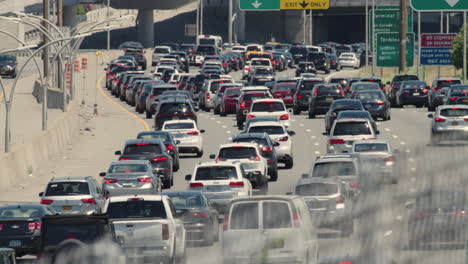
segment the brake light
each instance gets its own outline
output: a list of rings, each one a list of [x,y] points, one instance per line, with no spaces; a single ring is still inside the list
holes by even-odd
[[[173,145],[169,144],[166,145],[166,150],[171,151],[173,151],[175,148]]]
[[[457,211],[456,216],[461,216],[466,214],[466,211],[463,210],[458,212]]]
[[[4,225],[2,224],[0,224],[0,231],[2,231]]]
[[[259,156],[255,156],[255,157],[248,158],[251,160],[260,161],[260,157]]]
[[[132,159],[126,158],[121,158],[118,160],[123,161],[130,160]]]
[[[331,139],[330,141],[329,139],[329,144],[332,145],[341,144],[345,144],[345,141],[342,139]]]
[[[158,96],[159,95],[150,95],[150,98],[154,98]]]
[[[468,122],[468,118],[464,118],[464,121]]]
[[[298,215],[295,211],[293,214],[293,225],[295,228],[299,228],[300,226],[300,220]]]
[[[95,206],[96,202],[94,199],[90,198],[88,199],[81,199],[82,202],[88,204],[94,204]]]
[[[165,240],[169,240],[169,225],[167,224],[162,224],[162,239]]]
[[[240,106],[240,108],[245,108],[246,106],[246,104],[245,103],[241,103]]]
[[[127,87],[128,89],[128,84],[126,84],[122,87],[126,89]]]
[[[349,85],[347,88],[346,86],[346,90],[350,90],[351,88]]]
[[[261,151],[264,152],[268,153],[271,152],[272,152],[272,148],[271,148],[267,146],[263,147],[262,147]]]
[[[426,94],[428,93],[428,89],[426,88],[425,88],[421,91]]]
[[[223,231],[226,231],[228,228],[229,222],[229,218],[228,213],[226,213],[223,220]]]
[[[396,160],[392,157],[388,157],[383,160],[386,162],[393,162]]]
[[[377,101],[377,103],[376,101],[377,105],[383,105],[386,103],[383,101]]]
[[[361,186],[359,182],[350,182],[349,185],[351,188],[360,189]]]
[[[137,90],[137,93],[141,93],[143,91],[141,90]]]
[[[345,197],[343,196],[340,196],[338,199],[337,197],[336,204],[343,204],[345,201]]]
[[[443,118],[437,117],[433,119],[435,120],[433,121],[438,122],[443,122],[447,121]]]
[[[245,69],[246,71],[250,71],[253,70],[249,67],[246,67]]]
[[[162,162],[167,161],[167,158],[164,156],[160,157],[156,157],[152,159],[154,160],[151,161],[158,162]]]
[[[223,66],[227,66],[227,63],[225,62],[222,63]]]
[[[283,142],[288,140],[288,136],[286,136],[282,137],[275,140],[278,141]]]
[[[118,182],[118,179],[109,178],[104,180],[104,184],[109,184]]]
[[[219,156],[218,158],[215,159],[216,162],[219,162],[220,160]]]
[[[449,100],[451,101],[455,101],[459,99],[459,97],[455,96],[454,97],[450,97]]]
[[[143,183],[150,183],[151,181],[152,180],[148,177],[144,177],[142,178],[138,178],[137,181]]]
[[[204,212],[194,212],[191,214],[193,217],[200,218],[209,218],[209,217],[208,213]]]
[[[434,87],[432,90],[435,92],[442,88],[443,87]]]
[[[48,205],[54,202],[53,201],[53,200],[41,200],[40,204],[43,204]]]
[[[384,86],[380,89],[385,92],[386,91],[386,87]]]
[[[280,116],[280,120],[289,120],[289,114],[284,114]]]
[[[146,146],[150,144],[148,143],[137,143],[134,145],[139,146]]]
[[[196,131],[192,131],[187,133],[189,135],[196,135],[200,134]]]
[[[230,182],[229,185],[230,187],[239,188],[244,187],[244,182],[240,181],[236,182]]]
[[[301,99],[302,97],[302,95],[298,93],[296,96],[297,99]]]
[[[210,94],[207,92],[205,92],[206,99],[210,99]]]
[[[247,116],[248,119],[253,118],[255,118],[255,116],[250,114],[248,115]]]
[[[314,92],[313,94],[314,96],[318,96],[318,87]]]
[[[108,75],[109,75],[111,71],[107,70],[106,73]]]
[[[204,186],[203,183],[196,182],[194,183],[190,183],[189,187],[192,188],[200,188]]]
[[[28,229],[31,231],[37,230],[41,230],[42,224],[41,222],[35,222],[31,223],[28,223]]]

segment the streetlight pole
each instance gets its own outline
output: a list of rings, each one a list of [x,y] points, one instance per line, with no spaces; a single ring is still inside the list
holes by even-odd
[[[371,43],[372,51],[372,76],[375,76],[376,60],[376,54],[375,49],[376,51],[376,47],[375,42],[376,44],[375,36],[376,38],[375,29],[375,0],[372,0],[372,45]]]
[[[365,7],[365,13],[366,11],[365,20],[365,38],[366,48],[365,61],[365,65],[368,66],[369,64],[369,15],[368,0],[366,0]]]
[[[109,52],[110,48],[110,29],[108,29],[107,32],[107,49]],[[110,15],[110,0],[107,0],[107,19],[109,19]],[[109,23],[106,25],[109,26]]]
[[[201,35],[205,34],[202,32],[204,32],[203,27],[203,23],[204,7],[204,0],[199,0],[201,1],[201,5],[200,20],[200,35]]]
[[[228,10],[229,8],[228,17],[228,38],[229,46],[232,47],[232,43],[233,27],[232,17],[233,15],[233,0],[227,0],[229,1],[228,6],[229,4]]]

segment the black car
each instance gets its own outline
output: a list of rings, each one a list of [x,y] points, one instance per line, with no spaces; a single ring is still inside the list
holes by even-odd
[[[156,84],[159,82],[157,81],[146,81],[142,83],[142,84],[139,91],[137,91],[137,93],[135,97],[135,111],[141,114],[145,113],[146,105],[146,101],[148,97],[149,97],[152,90],[152,84]]]
[[[0,75],[3,76],[8,76],[12,78],[16,78],[17,72],[17,59],[15,55],[9,54],[0,54]]]
[[[289,51],[292,55],[294,60],[294,64],[298,64],[299,62],[304,61],[307,59],[307,54],[308,52],[306,47],[302,45],[298,45],[291,47]]]
[[[154,174],[159,176],[162,181],[164,189],[170,188],[173,184],[173,160],[170,154],[167,153],[165,144],[159,139],[152,138],[150,139],[139,139],[127,140],[123,149],[123,151],[116,151],[115,154],[119,156],[119,160],[146,160],[150,161],[152,166],[154,170]]]
[[[456,105],[464,104],[464,105],[468,104],[468,85],[454,85],[450,87],[449,86],[446,100],[446,104],[451,105],[453,105],[458,104]]]
[[[114,230],[108,219],[107,215],[51,215],[42,217],[42,225],[40,243],[40,255],[41,253],[40,263],[54,263],[56,257],[60,257],[62,254],[67,257],[67,263],[79,263],[70,259],[73,255],[73,251],[83,250],[85,246],[100,241],[105,241],[106,245],[106,249],[110,249],[113,244],[116,240]],[[83,251],[81,251],[78,257],[83,258]]]
[[[169,196],[175,208],[177,214],[182,221],[186,232],[186,241],[189,245],[204,246],[210,246],[219,239],[219,213],[211,204],[203,193],[204,192],[188,191],[181,192],[164,192],[163,195]]]
[[[278,158],[275,150],[275,146],[279,146],[279,143],[272,140],[267,133],[243,133],[233,137],[232,140],[233,143],[247,143],[254,142],[258,144],[261,152],[262,157],[267,160],[268,168],[268,175],[270,176],[269,181],[277,181],[278,177],[278,168],[277,164]]]
[[[124,50],[124,55],[127,56],[129,55],[134,56],[138,64],[138,66],[141,66],[142,70],[146,70],[147,66],[147,64],[145,56],[145,52],[143,47],[141,43],[137,42],[133,42],[129,41],[130,42],[125,42],[120,45],[119,48]]]
[[[336,55],[335,54],[331,54],[327,53],[326,54],[329,59],[330,63],[330,69],[333,69],[337,71],[341,70],[341,66],[339,61]]]
[[[308,114],[309,118],[314,118],[318,114],[325,114],[329,110],[330,106],[334,100],[341,99],[345,98],[344,92],[340,85],[336,84],[317,84],[313,89],[309,99]]]
[[[392,104],[392,106],[395,106],[396,102],[396,95],[400,87],[402,81],[417,81],[420,79],[415,75],[403,74],[401,75],[395,75],[392,80],[391,82],[387,82],[387,85],[389,85],[389,89],[388,94],[389,99]]]
[[[171,133],[164,131],[144,131],[146,132],[141,132],[137,134],[137,139],[158,139],[165,145],[166,151],[172,157],[173,161],[173,171],[176,172],[179,170],[180,166],[179,156],[179,152],[177,146],[180,142],[179,140],[174,140],[174,139]]]
[[[396,94],[396,99],[395,106],[399,107],[403,107],[405,105],[414,105],[417,107],[421,107],[427,104],[429,87],[427,85],[424,81],[402,81],[400,87]]]
[[[455,85],[462,84],[461,80],[457,78],[439,78],[434,80],[428,92],[428,104],[427,102],[428,111],[433,111],[437,108],[436,107],[443,104],[444,103],[439,100],[434,100],[439,97],[437,92],[441,89],[451,87],[449,86]]]
[[[108,74],[106,74],[106,87],[112,88],[111,87],[111,83],[114,79],[118,73],[120,73],[130,71],[134,71],[137,69],[134,67],[122,65],[118,65],[113,68],[109,70],[108,69]]]
[[[122,94],[125,95],[126,88],[127,88],[132,76],[143,75],[144,75],[144,72],[133,70],[132,71],[128,71],[124,72],[121,73],[120,78],[118,85],[112,87],[111,95],[112,94],[115,96],[120,98],[121,93]]]
[[[315,85],[324,83],[324,80],[320,78],[313,78],[311,79],[303,79],[298,83],[296,91],[293,97],[293,112],[295,115],[299,115],[302,111],[308,110],[309,102],[309,98],[313,89]]]
[[[314,73],[314,75],[317,71],[314,63],[312,62],[300,62],[297,64],[295,76],[298,77],[303,73]]]
[[[267,82],[271,82],[275,80],[275,74],[272,69],[260,67],[261,68],[255,68],[253,73],[250,78],[249,83],[250,85],[255,86],[263,85]]]
[[[339,84],[343,89],[347,89],[346,88],[348,85],[348,79],[350,78],[340,77],[334,77],[329,79],[329,83],[335,84]]]
[[[172,99],[167,99],[159,102],[158,107],[156,111],[155,118],[155,129],[160,130],[164,122],[168,120],[191,119],[197,121],[196,113],[191,101],[184,99],[174,98],[170,98]]]
[[[381,118],[384,120],[390,120],[391,116],[390,111],[391,106],[390,103],[382,91],[378,90],[364,90],[359,92],[352,98],[360,100],[366,110],[371,114],[374,119]]]
[[[372,77],[368,78],[362,78],[358,81],[361,82],[369,82],[378,84],[381,90],[388,96],[388,92],[385,85],[380,78],[375,77]]]
[[[55,214],[55,211],[43,205],[23,204],[19,204],[15,205],[9,205],[0,207],[0,249],[5,247],[14,249],[18,257],[29,254],[36,254],[39,252],[40,242],[40,236],[43,216]]]
[[[341,100],[337,100],[333,101],[328,111],[325,116],[325,129],[328,134],[330,130],[334,123],[339,112],[347,110],[365,110],[360,100],[354,99],[339,99]]]
[[[336,119],[336,120],[352,118],[360,119],[364,118],[369,120],[374,130],[374,131],[378,131],[377,126],[377,124],[371,115],[367,110],[347,110],[343,111],[340,111],[337,116]]]

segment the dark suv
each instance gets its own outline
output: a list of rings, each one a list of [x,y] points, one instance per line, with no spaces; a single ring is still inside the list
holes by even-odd
[[[278,158],[275,150],[275,146],[279,146],[279,143],[272,140],[267,133],[243,133],[233,137],[232,140],[233,143],[247,143],[254,142],[258,144],[262,157],[266,159],[268,164],[268,175],[270,176],[269,181],[277,181],[278,175],[278,171],[277,162]]]
[[[173,160],[170,154],[166,150],[166,146],[161,140],[154,138],[151,139],[135,139],[126,141],[123,151],[116,151],[114,155],[119,155],[119,160],[123,161],[126,160],[146,160],[150,161],[152,166],[154,170],[154,174],[159,176],[163,183],[163,188],[166,189],[173,185]]]
[[[293,98],[293,112],[295,115],[299,115],[302,111],[307,110],[309,105],[309,98],[313,89],[315,85],[324,83],[324,80],[321,78],[314,78],[310,79],[304,79],[300,81],[296,89],[296,92]]]
[[[17,59],[15,55],[7,54],[1,54],[0,57],[0,75],[3,76],[8,76],[12,78],[16,78],[17,72]]]
[[[436,107],[443,104],[441,101],[436,102],[436,100],[435,100],[438,96],[438,91],[444,88],[447,88],[453,85],[463,84],[461,80],[457,78],[439,78],[434,80],[430,88],[431,88],[428,92],[428,111],[433,111],[437,108]]]
[[[109,242],[115,241],[115,233],[112,226],[109,221],[107,215],[55,215],[51,216],[45,216],[42,218],[40,252],[40,259],[39,263],[54,263],[56,256],[67,256],[67,263],[75,263],[68,258],[76,254],[72,252],[80,250],[80,254],[75,257],[82,257],[83,253],[82,250],[88,245],[100,241],[106,241],[106,246],[110,246]]]
[[[189,100],[185,99],[171,98],[160,101],[158,107],[156,111],[155,120],[155,129],[160,130],[164,122],[170,120],[189,119],[193,120],[197,122],[197,117],[193,106]]]
[[[320,70],[325,72],[325,74],[329,74],[330,72],[330,64],[331,66],[330,58],[323,52],[312,52],[307,54],[307,61],[312,62],[316,65],[315,66],[316,70]]]
[[[316,114],[325,114],[329,110],[330,106],[334,100],[338,99],[342,99],[345,97],[344,92],[341,86],[337,84],[320,84],[315,86],[312,92],[311,96],[309,100],[308,114],[309,118],[315,118]]]
[[[303,73],[316,73],[316,68],[314,63],[312,62],[299,62],[297,65],[295,76],[298,77]]]
[[[139,67],[140,65],[142,69],[142,70],[146,70],[147,66],[147,64],[146,59],[144,54],[145,52],[143,47],[141,43],[137,42],[123,42],[119,47],[119,49],[123,49],[125,57],[126,56],[133,56],[137,62]]]

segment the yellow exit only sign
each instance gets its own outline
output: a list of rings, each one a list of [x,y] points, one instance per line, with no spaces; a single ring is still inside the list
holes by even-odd
[[[311,10],[318,9],[329,9],[330,5],[330,1],[328,0],[280,0],[280,9],[283,10],[303,10],[308,9],[306,10],[313,9]]]

